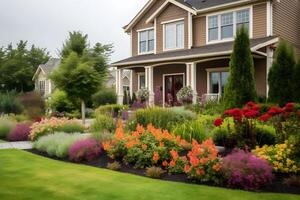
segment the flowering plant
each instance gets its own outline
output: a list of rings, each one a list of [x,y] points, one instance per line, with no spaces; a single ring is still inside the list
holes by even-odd
[[[28,138],[30,131],[30,124],[28,123],[18,123],[10,132],[8,135],[8,140],[11,141],[26,141],[30,138]]]
[[[225,157],[222,164],[222,171],[224,175],[228,185],[231,187],[243,188],[249,190],[254,190],[259,188],[267,184],[272,182],[273,178],[272,172],[272,168],[266,160],[257,157],[248,152],[242,151],[243,150],[238,150]]]
[[[76,121],[74,120],[70,120],[66,118],[55,118],[53,117],[49,119],[43,119],[39,122],[35,122],[31,127],[31,129],[29,137],[32,140],[36,140],[38,137],[49,134],[53,134],[55,132],[60,132],[58,131],[67,132],[82,132],[84,131],[84,127]]]
[[[101,152],[101,148],[99,143],[95,140],[91,138],[85,138],[87,139],[83,139],[76,141],[70,146],[69,151],[69,158],[71,161],[78,162],[85,161],[90,161],[94,159],[98,156],[99,156]]]
[[[193,95],[193,91],[191,87],[190,86],[186,86],[184,87],[183,87],[179,90],[177,94],[176,93],[177,98],[181,103],[188,104],[192,103]]]
[[[142,102],[148,101],[149,99],[149,90],[146,88],[142,88],[137,91],[137,95],[138,99]]]
[[[268,161],[273,167],[274,172],[289,173],[296,173],[300,171],[300,167],[293,159],[293,153],[294,147],[286,141],[284,144],[278,144],[274,146],[268,146],[266,145],[260,148],[258,147],[254,150],[251,152],[253,153],[259,157],[264,159]]]
[[[138,168],[142,168],[154,165],[160,165],[164,163],[165,168],[172,159],[171,151],[180,151],[189,143],[184,140],[177,136],[177,138],[174,134],[170,133],[166,130],[157,129],[150,124],[149,124],[146,129],[138,124],[136,130],[130,133],[125,133],[123,130],[122,125],[119,125],[116,131],[115,137],[111,141],[103,142],[103,148],[107,151],[109,156],[114,159],[123,159],[124,162],[132,164]]]
[[[211,139],[208,139],[201,144],[197,144],[199,143],[193,139],[192,146],[193,144],[192,150],[188,153],[186,165],[184,167],[184,171],[188,174],[190,178],[198,180],[202,182],[208,182],[219,183],[220,179],[221,161],[221,160],[217,155],[217,151],[216,147]]]

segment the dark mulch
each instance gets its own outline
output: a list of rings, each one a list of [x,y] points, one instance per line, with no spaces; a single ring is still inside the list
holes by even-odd
[[[275,174],[275,179],[272,184],[271,184],[266,187],[256,192],[262,192],[283,193],[296,194],[300,194],[300,188],[298,187],[291,187],[283,184],[284,179],[289,177],[288,175],[280,174]],[[107,164],[113,162],[114,160],[110,158],[105,154],[102,154],[100,157],[94,160],[89,162],[84,162],[80,164],[82,164],[99,168],[106,168]],[[190,183],[194,183],[198,184],[198,183],[189,179],[188,178],[185,174],[169,174],[165,173],[162,178],[162,180],[169,181],[177,182]],[[138,175],[141,176],[146,176],[145,173],[145,169],[136,169],[132,166],[123,164],[121,164],[121,167],[120,172]],[[32,149],[30,150],[25,150],[25,151],[42,156],[50,158],[56,160],[67,162],[72,162],[65,158],[50,157],[47,153],[38,151],[39,150]]]

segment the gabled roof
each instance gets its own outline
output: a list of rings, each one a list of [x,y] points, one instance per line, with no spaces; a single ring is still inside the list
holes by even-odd
[[[231,42],[219,43],[215,44],[207,45],[190,49],[181,50],[156,54],[144,55],[140,55],[132,57],[116,62],[111,65],[115,66],[124,66],[144,64],[159,62],[172,61],[188,59],[198,59],[218,56],[229,55],[232,53],[233,45],[233,41]],[[275,36],[271,36],[269,37],[259,38],[250,40],[250,47],[252,52],[262,55],[265,54],[257,51],[260,49],[267,46],[274,44],[278,42],[279,38]]]
[[[44,64],[39,65],[39,66],[36,71],[33,77],[33,81],[37,75],[41,70],[45,75],[49,75],[56,67],[58,67],[61,61],[59,58],[51,58]]]

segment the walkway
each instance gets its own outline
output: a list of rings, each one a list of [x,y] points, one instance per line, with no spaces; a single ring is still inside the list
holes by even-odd
[[[0,149],[32,149],[32,142],[26,141],[22,141],[20,142],[12,142],[0,143]]]

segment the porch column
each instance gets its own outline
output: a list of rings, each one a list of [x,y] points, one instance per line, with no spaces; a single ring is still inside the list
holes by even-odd
[[[132,99],[133,93],[133,70],[130,70],[130,89],[129,87],[130,92],[130,96]]]
[[[270,70],[272,66],[273,60],[273,56],[274,52],[273,49],[272,49],[269,47],[267,47],[267,53],[266,68],[266,96],[268,99],[269,93],[269,89],[268,78]]]
[[[123,104],[123,96],[124,98],[123,89],[123,83],[122,78],[123,70],[121,69],[117,69],[116,74],[116,87],[117,99],[117,103],[121,105]]]
[[[197,95],[196,80],[196,65],[197,67],[196,63],[186,63],[186,85],[191,87],[191,88],[193,91],[193,104],[196,104],[197,103],[197,99],[198,93]]]
[[[145,80],[146,88],[148,89],[149,93],[149,106],[154,106],[154,97],[153,80],[153,66],[146,66],[145,69]]]

